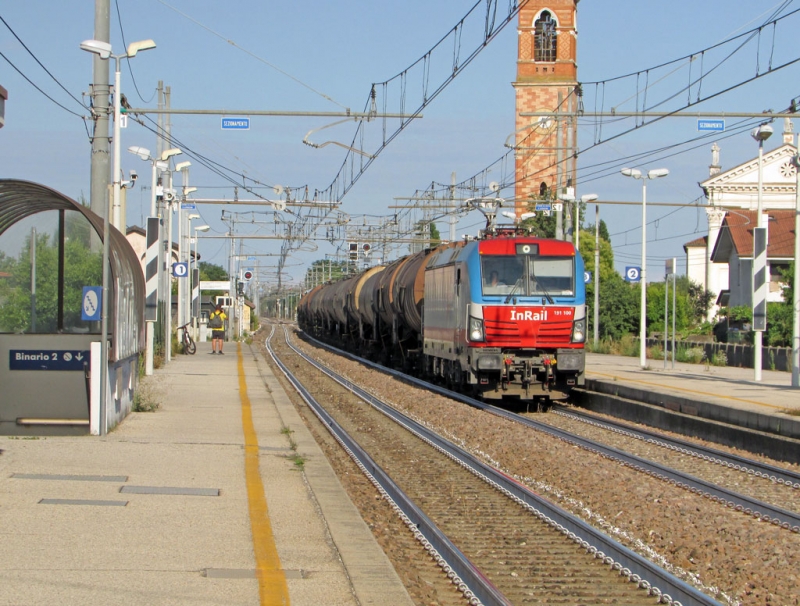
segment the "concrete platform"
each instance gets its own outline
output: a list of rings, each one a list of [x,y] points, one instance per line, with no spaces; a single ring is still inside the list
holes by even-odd
[[[648,360],[646,369],[640,368],[640,358],[587,353],[586,366],[587,387],[594,391],[640,400],[672,411],[754,429],[795,439],[800,438],[800,406],[800,389],[791,387],[791,373],[763,370],[761,381],[755,381],[753,368],[720,367],[676,362],[674,368],[670,360],[665,370],[663,360]]]
[[[162,407],[153,413],[134,413],[105,437],[0,438],[0,605],[41,604],[177,605],[330,604],[412,604],[387,557],[378,546],[275,377],[254,348],[227,342],[225,356],[210,355],[210,344],[200,342],[196,356],[178,356],[154,376]],[[295,464],[295,453],[304,460],[302,467]]]

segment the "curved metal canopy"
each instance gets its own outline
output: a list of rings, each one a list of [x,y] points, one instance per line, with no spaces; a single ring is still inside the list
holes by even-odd
[[[75,211],[81,213],[93,227],[102,243],[104,220],[90,209],[46,186],[28,181],[9,179],[0,179],[0,236],[20,220],[42,212],[54,210]],[[110,265],[112,284],[132,284],[136,303],[137,326],[144,326],[144,300],[145,286],[143,272],[138,258],[124,234],[110,224],[109,229],[110,239],[109,243]],[[117,297],[112,287],[112,301]],[[115,305],[109,315],[113,316]]]

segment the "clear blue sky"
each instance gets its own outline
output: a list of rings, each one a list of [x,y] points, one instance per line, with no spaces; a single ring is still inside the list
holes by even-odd
[[[111,0],[111,40],[115,53],[123,50],[118,9],[126,42],[152,38],[158,47],[142,53],[122,68],[122,91],[134,107],[154,107],[157,81],[171,87],[172,107],[319,111],[364,110],[371,83],[387,80],[420,58],[468,12],[474,0],[382,2],[356,0],[291,2],[184,0]],[[503,144],[514,129],[514,88],[517,33],[515,20],[424,111],[424,118],[407,128],[381,154],[343,200],[342,210],[351,215],[389,215],[397,197],[409,196],[433,182],[448,183],[454,171],[459,181],[478,173],[507,152]],[[578,7],[578,77],[581,82],[602,81],[659,65],[700,50],[761,24],[779,7],[785,14],[800,7],[800,2],[773,2],[585,0]],[[65,108],[82,116],[89,114],[45,73],[4,24],[0,25],[0,84],[9,91],[5,126],[0,132],[0,177],[38,181],[77,199],[89,196],[90,145],[84,121],[51,101],[18,74],[8,61]],[[265,184],[326,189],[338,171],[346,151],[335,145],[313,150],[301,142],[306,133],[334,121],[315,118],[253,117],[248,132],[222,132],[218,116],[173,116],[171,132],[193,150]],[[80,41],[94,37],[94,0],[3,2],[0,15],[63,87],[80,100],[91,79],[91,56],[79,48]],[[579,133],[580,156],[577,194],[597,193],[601,199],[639,201],[641,184],[620,176],[618,163],[631,154],[678,144],[697,136],[696,119],[669,119],[590,149],[599,132],[583,120]],[[718,139],[724,170],[755,156],[757,147],[745,130],[632,162],[644,169],[666,166],[672,173],[648,188],[649,201],[690,203],[702,195],[697,183],[707,178],[711,144]],[[698,88],[683,92],[659,109],[668,109],[754,75],[759,62],[761,72],[800,56],[792,47],[800,18],[791,17],[779,27],[765,31]],[[656,222],[648,228],[650,279],[661,279],[665,257],[683,258],[682,245],[707,231],[704,210],[651,208],[648,218]],[[785,108],[800,92],[799,65],[793,65],[695,107],[691,111],[754,111]],[[612,235],[618,270],[639,263],[642,217],[635,207],[606,206],[601,211]],[[593,111],[600,93],[606,106],[632,111],[637,105],[635,79],[585,87],[585,111]],[[647,83],[650,101],[679,91],[691,77],[686,63],[654,70],[638,80]],[[199,197],[234,197],[231,185],[192,160],[191,179]],[[129,193],[128,224],[141,224],[149,209],[149,193],[138,186]],[[155,150],[155,135],[133,122],[122,134],[122,150],[134,144]],[[227,246],[223,240],[200,240],[203,258],[227,267]],[[311,140],[350,142],[355,128],[350,123],[316,133]],[[335,249],[321,242],[318,250],[298,253],[289,279],[300,279],[304,264]],[[224,234],[220,206],[201,206],[203,220]],[[137,170],[148,185],[149,166],[123,150],[122,168]],[[729,46],[691,63],[695,75],[733,48]],[[245,253],[278,252],[279,242],[249,241]],[[483,222],[473,214],[460,221],[458,233],[475,233]],[[620,127],[608,123],[602,137]],[[768,149],[781,143],[776,135],[767,144]]]

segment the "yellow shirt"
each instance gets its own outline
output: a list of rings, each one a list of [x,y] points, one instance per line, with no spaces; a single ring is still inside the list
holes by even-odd
[[[212,328],[212,330],[224,330],[224,324],[227,318],[227,315],[223,312],[225,311],[217,311],[215,310],[210,314],[209,319],[209,324],[211,320],[211,319],[218,315],[222,318],[223,326],[219,328]]]

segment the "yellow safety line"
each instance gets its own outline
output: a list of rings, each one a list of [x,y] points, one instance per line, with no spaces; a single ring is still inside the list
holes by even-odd
[[[245,474],[248,497],[249,512],[261,606],[284,606],[290,604],[289,593],[285,575],[278,555],[268,514],[268,508],[259,465],[259,450],[258,441],[253,422],[251,404],[248,396],[241,348],[241,344],[237,343],[239,387],[242,410],[242,420],[245,445]]]
[[[650,381],[637,380],[619,376],[592,371],[588,371],[587,375],[591,374],[614,379],[623,382],[630,382],[660,387],[668,389],[707,396],[710,395],[705,391],[701,391],[661,384]],[[784,406],[778,406],[767,403],[761,401],[757,401],[718,394],[713,394],[715,398],[727,399],[774,409],[781,411],[787,408]]]

